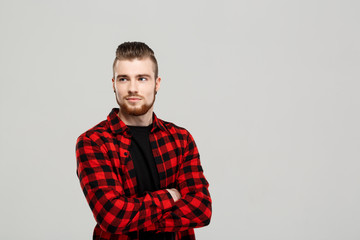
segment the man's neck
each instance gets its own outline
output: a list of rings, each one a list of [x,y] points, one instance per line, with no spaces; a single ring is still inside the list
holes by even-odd
[[[149,126],[152,122],[153,111],[151,108],[146,114],[139,116],[129,115],[125,113],[122,112],[120,108],[118,115],[121,120],[128,126]]]

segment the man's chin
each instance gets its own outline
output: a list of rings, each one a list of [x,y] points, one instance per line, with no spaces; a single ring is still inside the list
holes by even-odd
[[[134,107],[120,106],[121,109],[123,113],[124,113],[131,116],[140,116],[144,115],[150,110],[151,106]]]
[[[141,116],[145,114],[145,113],[137,111],[132,111],[128,112],[128,115],[135,116]]]

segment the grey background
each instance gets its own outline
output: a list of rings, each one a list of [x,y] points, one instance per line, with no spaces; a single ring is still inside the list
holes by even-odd
[[[125,41],[144,41],[154,49],[158,58],[162,83],[154,110],[160,118],[173,122],[188,129],[196,139],[213,200],[213,217],[209,227],[196,230],[197,239],[247,239],[251,240],[324,239],[360,239],[360,162],[359,66],[360,62],[359,1],[176,1],[40,1],[0,1],[0,67],[1,90],[0,187],[1,191],[0,218],[0,239],[90,239],[95,222],[81,190],[76,174],[75,143],[77,136],[104,119],[116,104],[111,87],[111,67],[117,45]]]

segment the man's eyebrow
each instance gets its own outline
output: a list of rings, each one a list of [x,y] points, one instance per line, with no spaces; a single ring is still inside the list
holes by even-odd
[[[116,76],[117,80],[119,78],[127,78],[129,76],[125,75],[118,75]]]
[[[148,78],[152,77],[148,74],[139,74],[135,76],[140,77],[150,77]]]
[[[120,74],[116,76],[117,80],[119,78],[129,78],[129,76],[125,74]],[[151,78],[151,75],[147,74],[137,74],[136,77],[146,77]]]

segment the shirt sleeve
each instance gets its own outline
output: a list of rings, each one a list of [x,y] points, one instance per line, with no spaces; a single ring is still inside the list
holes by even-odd
[[[208,189],[209,185],[203,174],[203,170],[200,161],[199,153],[194,140],[189,132],[188,139],[183,158],[184,160],[181,165],[177,179],[177,188],[181,194],[181,199],[175,202],[173,206],[164,213],[160,219],[147,229],[152,230],[156,229],[159,232],[171,232],[184,231],[193,228],[202,227],[208,225],[210,222],[212,211],[212,206],[211,208],[212,201]]]
[[[163,214],[174,205],[174,201],[166,189],[150,192],[139,198],[131,198],[125,196],[123,187],[121,180],[117,177],[110,159],[103,148],[97,145],[95,141],[83,134],[78,138],[76,146],[77,168],[77,174],[79,178],[81,187],[95,218],[101,229],[110,233],[117,234],[140,230],[149,227],[162,218]]]

